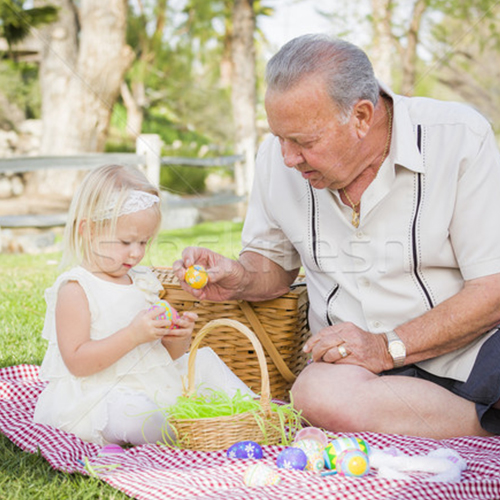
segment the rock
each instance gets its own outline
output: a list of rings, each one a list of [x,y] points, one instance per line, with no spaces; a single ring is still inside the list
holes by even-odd
[[[56,235],[54,231],[24,230],[19,231],[10,229],[4,229],[0,228],[0,251],[4,253],[20,253],[35,254],[55,252],[61,250],[60,245],[55,243]]]

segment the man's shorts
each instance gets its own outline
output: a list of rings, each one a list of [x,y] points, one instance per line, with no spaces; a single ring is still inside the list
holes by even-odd
[[[475,403],[476,410],[481,427],[492,434],[500,435],[500,410],[492,407],[500,398],[500,328],[482,346],[480,350],[468,379],[464,382],[437,376],[425,371],[414,365],[410,365],[384,372],[380,375],[399,375],[416,377],[433,382],[461,397]]]

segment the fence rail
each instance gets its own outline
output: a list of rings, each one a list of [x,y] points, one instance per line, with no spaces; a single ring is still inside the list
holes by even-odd
[[[104,164],[118,163],[119,164],[146,165],[146,156],[133,153],[91,153],[71,156],[31,157],[18,157],[7,159],[0,159],[0,173],[21,173],[35,171],[43,169],[89,169],[96,168]],[[160,161],[161,165],[168,166],[187,166],[204,168],[219,167],[231,167],[237,162],[245,160],[242,155],[233,155],[210,158],[166,157],[161,157]]]
[[[65,156],[30,156],[0,159],[0,174],[13,174],[31,172],[46,169],[66,170],[71,169],[90,170],[105,164],[122,164],[143,166],[151,181],[159,186],[159,166],[184,166],[202,168],[222,167],[227,168],[233,167],[236,163],[244,161],[244,155],[223,156],[211,158],[194,158],[169,156],[161,157],[153,151],[144,146],[155,145],[155,136],[149,135],[138,138],[138,149],[136,153],[93,153]],[[32,214],[20,215],[12,214],[0,216],[0,227],[20,228],[25,227],[50,227],[64,225],[67,213],[55,213],[53,214]],[[228,195],[209,200],[205,197],[198,199],[182,200],[173,203],[181,207],[192,206],[198,208],[242,201],[245,197],[234,195]]]

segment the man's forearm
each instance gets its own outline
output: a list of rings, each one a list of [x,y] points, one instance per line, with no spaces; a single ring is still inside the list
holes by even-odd
[[[290,286],[298,275],[299,269],[287,271],[280,266],[269,259],[255,252],[248,251],[241,254],[238,261],[242,269],[242,278],[238,289],[235,294],[235,299],[254,301],[260,301],[267,300],[278,297],[288,292]]]
[[[397,327],[396,331],[404,341],[408,351],[407,362],[413,363],[438,356],[465,346],[469,344],[481,335],[500,323],[500,275],[497,274],[467,282],[465,286],[459,293],[440,304],[425,314]]]

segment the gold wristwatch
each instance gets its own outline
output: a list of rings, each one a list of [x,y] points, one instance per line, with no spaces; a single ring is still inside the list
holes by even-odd
[[[388,351],[393,360],[393,368],[399,368],[403,366],[405,362],[406,356],[406,349],[405,345],[395,331],[385,332],[384,334],[387,340],[388,346]]]

